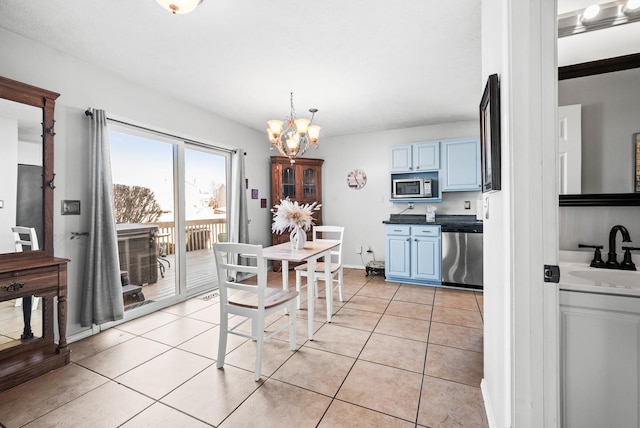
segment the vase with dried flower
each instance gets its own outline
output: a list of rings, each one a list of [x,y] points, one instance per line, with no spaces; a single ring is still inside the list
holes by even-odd
[[[273,213],[273,218],[272,231],[281,234],[286,231],[290,231],[290,240],[292,249],[298,250],[304,248],[306,241],[306,233],[314,223],[313,212],[318,210],[322,206],[316,202],[309,204],[300,204],[296,201],[292,201],[288,198],[282,201],[271,210]]]

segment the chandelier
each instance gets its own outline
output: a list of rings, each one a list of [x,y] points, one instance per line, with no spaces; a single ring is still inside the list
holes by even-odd
[[[289,157],[291,164],[295,163],[295,158],[303,155],[310,146],[318,148],[318,143],[320,127],[316,125],[311,125],[315,114],[318,110],[314,108],[308,110],[312,114],[311,119],[302,118],[300,119],[296,118],[293,102],[293,93],[291,93],[290,101],[291,107],[290,115],[284,122],[280,120],[268,120],[268,125],[267,132],[272,151],[275,147],[283,156]]]
[[[156,0],[162,7],[174,14],[186,14],[192,12],[203,0]]]

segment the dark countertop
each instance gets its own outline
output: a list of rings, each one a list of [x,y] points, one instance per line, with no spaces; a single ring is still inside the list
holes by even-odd
[[[435,222],[426,222],[426,214],[391,214],[389,220],[382,221],[385,224],[400,224],[429,225],[439,225],[442,227],[442,231],[456,231],[463,228],[464,230],[479,233],[483,233],[483,224],[482,220],[477,220],[475,215],[436,215]]]

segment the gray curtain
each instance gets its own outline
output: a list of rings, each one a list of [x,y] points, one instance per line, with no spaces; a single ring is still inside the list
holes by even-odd
[[[231,161],[232,166],[231,177],[231,206],[228,215],[228,223],[229,227],[228,238],[229,242],[245,243],[249,243],[248,228],[248,219],[247,194],[245,174],[244,150],[238,149],[232,152]],[[244,265],[250,265],[251,261],[245,259],[237,260],[238,254],[232,254],[232,262]],[[244,278],[239,278],[237,271],[230,274],[236,280],[241,280]]]
[[[90,175],[91,196],[90,215],[90,223],[83,298],[81,313],[81,326],[99,325],[107,322],[123,319],[124,311],[118,254],[117,237],[113,201],[113,193],[106,113],[102,110],[90,110]]]
[[[231,192],[231,208],[229,214],[229,242],[249,243],[248,222],[248,213],[245,178],[245,157],[244,153],[241,149],[237,149],[232,153],[231,160],[232,165]]]

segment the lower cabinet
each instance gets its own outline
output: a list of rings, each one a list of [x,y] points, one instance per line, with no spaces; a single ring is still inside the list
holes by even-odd
[[[386,246],[385,275],[387,280],[403,282],[431,284],[441,284],[441,238],[439,225],[404,225],[390,224],[385,226],[386,240]]]
[[[640,427],[640,419],[638,410],[640,403],[640,297],[609,295],[560,290],[560,320],[561,356],[560,360],[561,382],[561,426],[565,428],[614,427]]]

